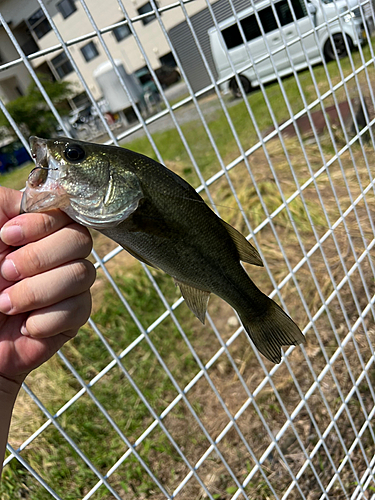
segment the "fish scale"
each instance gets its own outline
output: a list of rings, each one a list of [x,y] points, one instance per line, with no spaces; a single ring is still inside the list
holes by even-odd
[[[61,138],[48,140],[32,137],[30,141],[32,153],[40,172],[34,170],[29,179],[20,205],[24,212],[43,212],[58,207],[79,223],[98,230],[116,242],[138,259],[146,264],[160,269],[173,277],[190,309],[204,323],[210,293],[216,294],[232,306],[237,313],[245,330],[259,351],[271,361],[277,363],[281,361],[281,347],[287,345],[298,345],[306,340],[296,324],[276,303],[258,289],[242,266],[241,261],[259,266],[263,265],[257,250],[239,232],[216,215],[193,188],[179,176],[159,163],[138,153],[119,147],[94,144],[67,138]]]

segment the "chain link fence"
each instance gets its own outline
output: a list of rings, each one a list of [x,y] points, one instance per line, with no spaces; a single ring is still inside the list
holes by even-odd
[[[195,320],[169,277],[140,263],[103,236],[93,232],[97,279],[93,289],[93,312],[88,324],[56,356],[28,377],[16,405],[4,466],[2,498],[55,499],[165,498],[192,499],[375,499],[374,370],[375,309],[374,228],[374,55],[372,43],[374,12],[371,0],[305,3],[301,0],[266,0],[254,3],[227,0],[124,2],[87,0],[18,2],[0,1],[0,103],[6,138],[15,135],[29,152],[27,124],[11,112],[15,97],[27,94],[29,81],[39,90],[41,114],[49,111],[55,133],[100,143],[124,145],[158,160],[190,182],[218,214],[242,232],[260,252],[265,268],[246,268],[260,289],[279,302],[303,330],[307,344],[286,349],[280,365],[272,365],[255,350],[231,308],[216,296],[211,298],[205,327]],[[64,107],[48,91],[45,79],[70,81],[72,90]],[[28,173],[30,165],[14,172]]]

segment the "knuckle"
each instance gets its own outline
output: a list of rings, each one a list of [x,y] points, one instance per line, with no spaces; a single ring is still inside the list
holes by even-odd
[[[74,237],[76,241],[77,248],[78,248],[81,256],[86,257],[90,254],[92,247],[92,238],[88,230],[84,227],[76,223],[68,225],[68,228],[74,231]]]
[[[72,266],[73,280],[78,284],[82,284],[88,287],[90,287],[94,281],[96,275],[96,271],[92,263],[86,260],[81,260],[75,262]]]
[[[74,263],[73,263],[71,267],[71,271],[73,275],[73,278],[76,283],[81,283],[86,281],[88,273],[88,269],[84,263],[84,261],[79,261]]]
[[[31,308],[35,308],[33,307],[40,303],[38,302],[40,301],[39,292],[38,288],[34,288],[33,286],[30,286],[30,281],[28,280],[24,280],[23,283],[23,300],[25,304]]]
[[[27,278],[26,278],[20,282],[9,290],[9,293],[14,313],[20,313],[25,311],[32,310],[39,302],[39,295],[38,290],[31,285],[31,281]]]
[[[22,251],[23,255],[20,264],[16,263],[17,269],[23,269],[27,268],[29,272],[28,271],[28,275],[37,273],[44,270],[45,263],[43,257],[42,253],[37,251],[34,244],[30,244],[23,247]]]
[[[39,214],[42,216],[41,221],[41,233],[45,235],[47,235],[53,232],[55,223],[54,219],[50,216],[50,215],[42,213],[44,214]]]

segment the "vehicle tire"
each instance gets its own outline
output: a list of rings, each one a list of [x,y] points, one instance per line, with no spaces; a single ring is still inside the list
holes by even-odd
[[[230,90],[235,98],[238,98],[242,96],[240,87],[239,86],[235,78],[232,78],[229,84],[229,86]],[[245,76],[241,75],[239,77],[241,81],[242,86],[246,94],[250,93],[251,89],[251,85],[249,81]]]
[[[338,58],[341,59],[347,55],[347,50],[344,37],[345,35],[347,40],[350,51],[352,50],[353,46],[352,41],[350,37],[341,33],[335,33],[332,37],[336,50]],[[324,48],[324,52],[325,58],[327,62],[336,59],[335,52],[330,39],[328,39],[325,44]]]

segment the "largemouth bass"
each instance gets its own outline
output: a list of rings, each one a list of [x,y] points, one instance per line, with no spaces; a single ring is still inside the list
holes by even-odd
[[[21,203],[21,212],[43,212],[56,208],[63,210],[74,220],[88,227],[96,229],[116,242],[136,258],[148,265],[162,270],[173,277],[191,311],[204,323],[209,296],[214,293],[230,304],[237,313],[245,330],[259,351],[268,359],[275,363],[281,362],[281,347],[287,345],[298,345],[305,340],[299,328],[287,314],[272,300],[258,289],[243,268],[240,261],[259,266],[263,265],[258,252],[241,233],[218,217],[187,182],[161,164],[145,156],[120,147],[93,144],[67,138],[47,140],[31,136],[30,143],[36,167],[30,174]]]

